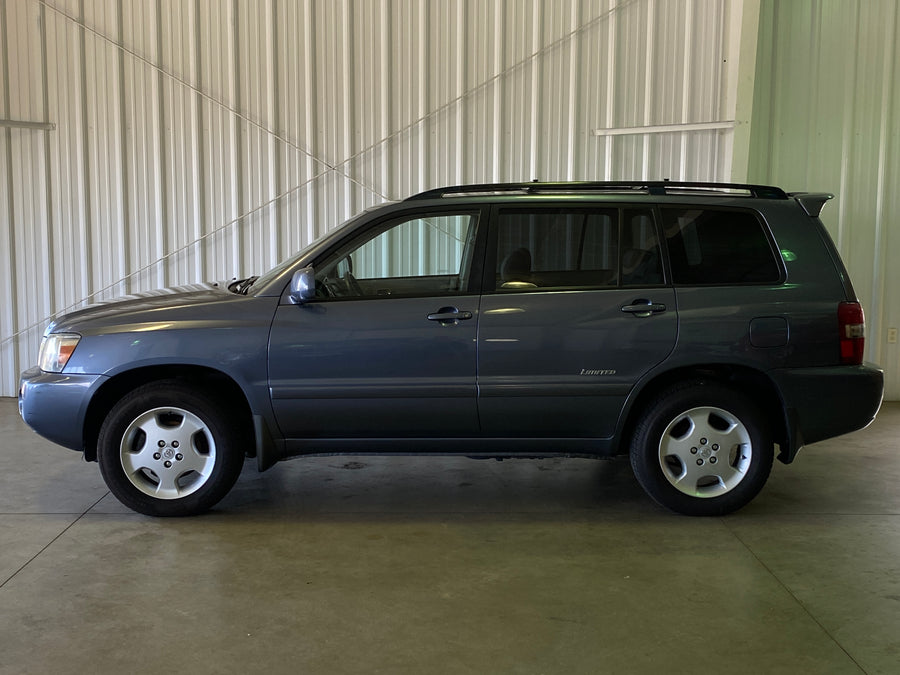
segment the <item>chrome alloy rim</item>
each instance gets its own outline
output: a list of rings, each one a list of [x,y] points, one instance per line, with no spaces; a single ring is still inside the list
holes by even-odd
[[[662,435],[659,445],[659,464],[668,482],[682,493],[695,497],[706,498],[722,495],[734,489],[745,477],[752,460],[752,444],[748,430],[735,415],[725,410],[710,406],[704,406],[691,409],[679,414],[669,423]]]
[[[141,492],[154,498],[167,500],[180,498],[199,490],[211,476],[215,463],[216,449],[213,437],[207,425],[198,417],[189,411],[175,407],[159,407],[139,415],[127,428],[120,444],[120,459],[126,477]]]

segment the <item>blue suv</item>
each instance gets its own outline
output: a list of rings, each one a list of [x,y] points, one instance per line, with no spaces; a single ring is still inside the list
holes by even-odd
[[[236,482],[245,457],[254,457],[261,471],[288,457],[326,453],[453,453],[476,457],[603,457],[628,452],[637,480],[655,501],[682,514],[716,515],[734,511],[755,498],[768,478],[774,455],[789,464],[803,445],[860,429],[872,421],[882,402],[883,372],[863,362],[864,315],[843,264],[818,214],[831,194],[786,193],[777,187],[710,183],[538,183],[449,186],[367,211],[269,272],[225,285],[210,284],[146,293],[87,307],[56,319],[44,332],[39,365],[21,374],[20,415],[40,434],[97,462],[113,495],[137,512],[157,516],[192,515],[214,506]]]

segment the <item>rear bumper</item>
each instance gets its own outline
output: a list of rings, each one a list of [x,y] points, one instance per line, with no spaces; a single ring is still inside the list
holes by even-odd
[[[779,459],[786,463],[791,462],[802,446],[835,437],[864,428],[872,422],[881,406],[883,395],[883,371],[872,363],[858,366],[843,366],[776,370],[769,373],[782,394],[788,430],[786,447],[782,447]]]
[[[83,433],[85,416],[92,394],[106,377],[101,375],[68,374],[43,372],[37,366],[21,373],[18,394],[19,413],[25,422],[40,435],[55,443],[82,452],[84,444]]]

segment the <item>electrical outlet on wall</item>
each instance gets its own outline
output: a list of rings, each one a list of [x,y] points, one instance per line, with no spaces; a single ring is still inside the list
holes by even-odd
[[[891,344],[897,343],[898,339],[898,329],[895,327],[890,327],[887,332],[887,342]]]

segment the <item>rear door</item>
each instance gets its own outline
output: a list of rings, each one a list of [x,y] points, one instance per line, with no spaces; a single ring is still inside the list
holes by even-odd
[[[492,215],[478,335],[479,416],[483,435],[497,437],[605,438],[611,436],[625,399],[637,381],[671,352],[676,341],[677,321],[674,290],[664,277],[658,227],[652,209],[643,208],[543,206],[497,206]]]

